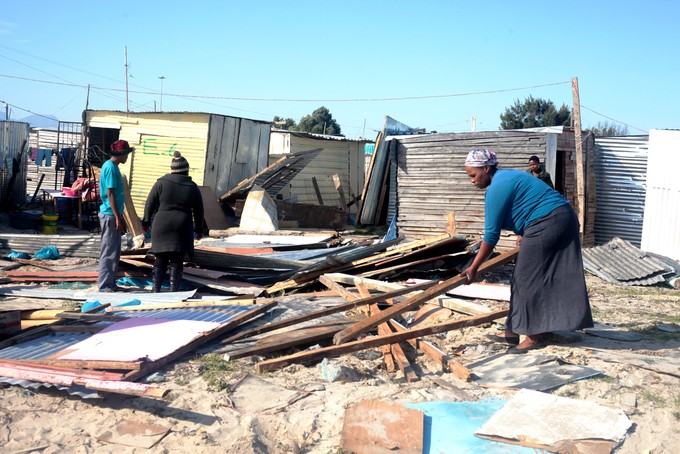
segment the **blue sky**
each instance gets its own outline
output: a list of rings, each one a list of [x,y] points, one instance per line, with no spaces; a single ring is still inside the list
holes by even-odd
[[[64,121],[79,121],[87,99],[87,87],[90,83],[89,105],[90,109],[126,110],[124,50],[127,45],[129,104],[130,111],[160,111],[162,82],[162,107],[164,111],[199,111],[266,120],[276,115],[297,120],[323,105],[328,108],[346,136],[375,138],[386,114],[408,125],[443,132],[469,132],[473,115],[479,130],[497,130],[505,108],[530,95],[552,101],[572,107],[571,77],[578,76],[583,128],[606,122],[627,125],[629,134],[645,134],[649,129],[680,128],[680,36],[680,3],[672,0],[539,2],[535,1],[347,1],[325,2],[293,1],[115,1],[74,0],[25,2],[4,0],[0,4],[0,101],[10,104],[12,120],[35,113],[55,116]]]

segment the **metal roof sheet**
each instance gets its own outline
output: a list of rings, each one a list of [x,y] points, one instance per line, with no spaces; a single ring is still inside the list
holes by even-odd
[[[604,245],[591,248],[583,249],[584,268],[589,272],[611,282],[626,285],[652,285],[666,281],[664,275],[674,272],[674,270],[634,246],[626,240],[616,237]]]

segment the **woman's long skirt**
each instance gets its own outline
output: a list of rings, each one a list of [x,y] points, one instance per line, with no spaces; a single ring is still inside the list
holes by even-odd
[[[560,330],[570,331],[594,326],[586,286],[581,251],[578,221],[572,208],[565,205],[554,210],[549,214],[533,223],[525,230],[516,262],[511,289],[510,311],[506,321],[506,329],[518,334],[532,335]]]

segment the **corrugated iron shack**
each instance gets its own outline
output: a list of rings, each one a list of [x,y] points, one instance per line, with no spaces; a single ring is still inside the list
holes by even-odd
[[[467,153],[475,147],[484,146],[493,149],[499,155],[499,167],[526,170],[529,157],[535,154],[539,157],[552,177],[557,190],[561,192],[574,208],[578,209],[578,198],[576,192],[576,169],[574,131],[570,129],[549,128],[533,130],[513,130],[444,134],[427,134],[404,136],[394,136],[397,167],[397,232],[412,240],[440,234],[447,230],[476,239],[482,238],[484,227],[484,192],[471,185],[465,172],[464,163]],[[584,229],[584,245],[592,243],[593,239],[595,189],[594,178],[589,157],[592,149],[592,137],[584,137],[584,168],[586,211]],[[499,243],[499,248],[506,248],[515,246],[515,235],[506,231]]]
[[[25,202],[26,186],[26,178],[27,146],[29,134],[29,124],[25,122],[9,121],[0,121],[0,182],[1,186],[0,203],[4,206],[21,206]],[[20,148],[24,143],[24,149]]]
[[[325,206],[340,206],[341,203],[333,175],[338,175],[343,193],[347,201],[351,200],[353,195],[360,195],[365,181],[364,147],[368,141],[348,139],[344,137],[283,130],[272,130],[269,151],[270,164],[283,156],[297,152],[321,148],[323,150],[279,192],[283,200],[297,203],[318,204],[320,196]],[[356,203],[349,208],[349,213],[356,213]],[[313,184],[313,178],[315,179],[319,190],[319,197]]]
[[[190,175],[198,185],[211,187],[218,198],[239,183],[267,166],[271,122],[207,113],[183,112],[130,112],[87,110],[82,113],[86,131],[88,153],[96,149],[108,150],[111,143],[119,139],[126,140],[137,149],[120,170],[128,176],[132,199],[136,210],[141,214],[151,187],[159,177],[169,172],[171,159],[175,151],[180,151],[190,164]]]

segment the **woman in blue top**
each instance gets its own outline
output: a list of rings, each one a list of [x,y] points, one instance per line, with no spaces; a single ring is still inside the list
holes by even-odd
[[[585,283],[581,252],[578,221],[567,201],[557,192],[538,179],[523,171],[497,169],[497,157],[494,152],[485,148],[476,148],[469,153],[465,163],[467,173],[473,185],[481,189],[487,189],[485,197],[485,231],[480,249],[472,264],[462,272],[470,283],[475,281],[478,268],[490,255],[499,239],[501,230],[510,230],[521,237],[520,249],[516,262],[512,281],[510,307],[505,326],[505,332],[498,336],[517,347],[509,348],[508,353],[521,353],[544,346],[550,332],[560,330],[575,330],[594,326]],[[520,334],[526,337],[519,343]]]

